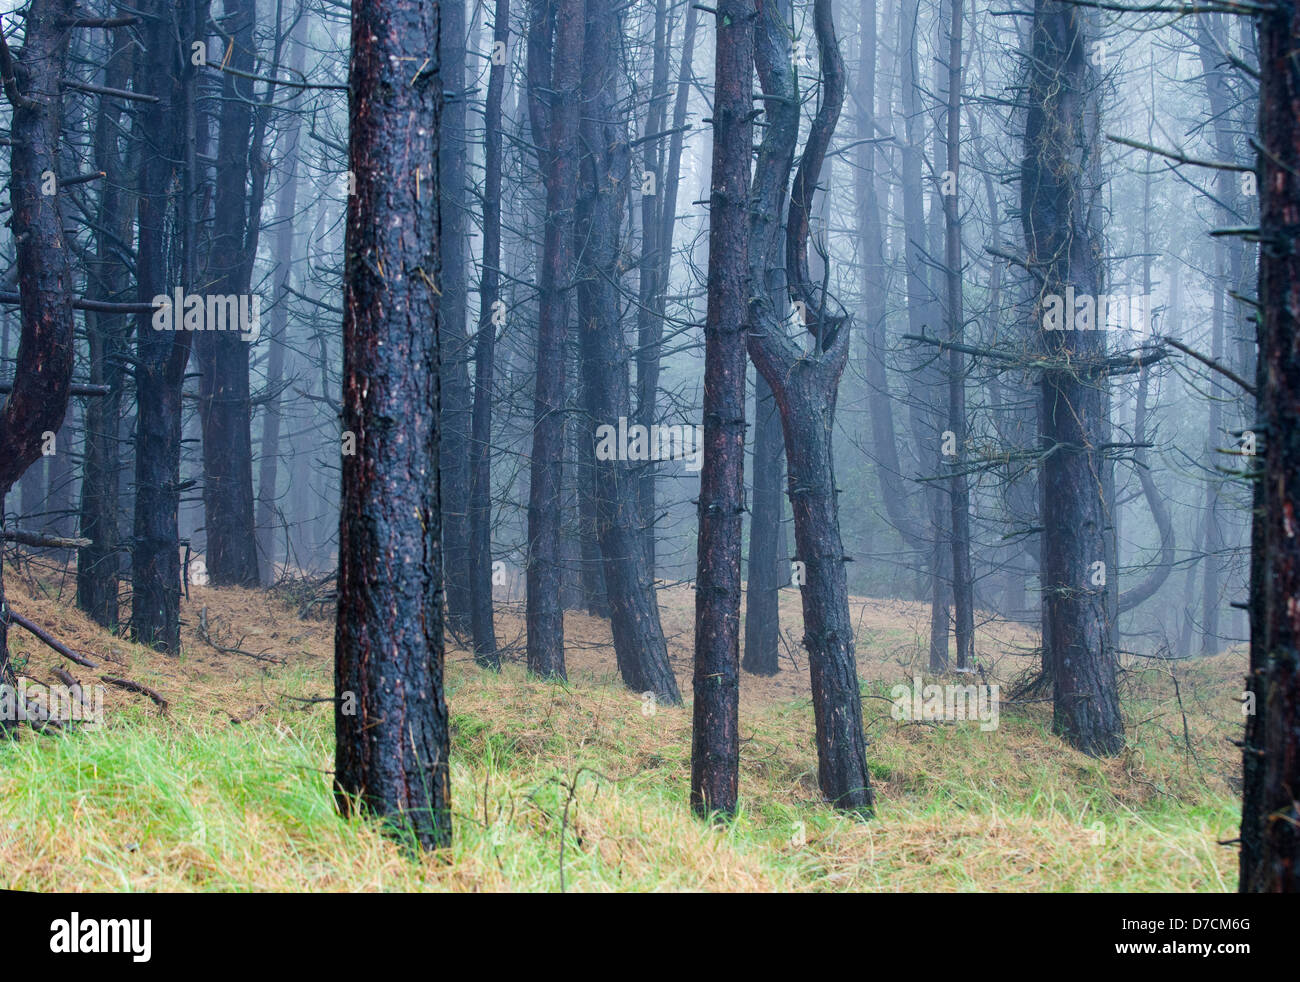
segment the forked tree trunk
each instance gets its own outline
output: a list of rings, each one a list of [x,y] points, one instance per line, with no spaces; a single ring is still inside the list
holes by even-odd
[[[829,300],[810,285],[807,249],[812,198],[844,98],[844,73],[829,0],[815,0],[814,21],[822,72],[821,101],[795,175],[783,234],[779,222],[799,128],[799,102],[790,57],[789,4],[779,2],[761,13],[756,47],[756,62],[764,98],[765,133],[751,191],[751,320],[754,326],[747,339],[750,357],[771,388],[780,411],[787,458],[787,480],[795,527],[796,559],[804,564],[806,580],[801,595],[815,715],[821,791],[834,806],[869,813],[872,807],[852,624],[849,614],[844,552],[840,531],[831,439],[838,386],[849,354],[849,319],[828,310]],[[783,271],[789,298],[803,315],[812,350],[801,350],[786,333],[791,319],[779,307]]]
[[[451,835],[448,716],[444,696],[438,397],[439,347],[437,281],[439,270],[437,158],[441,101],[437,63],[427,59],[438,43],[438,5],[420,0],[353,0],[349,164],[357,192],[348,199],[344,293],[343,428],[355,435],[355,454],[344,455],[335,662],[336,802],[345,815],[359,808],[382,816],[398,832],[426,847],[448,844]]]

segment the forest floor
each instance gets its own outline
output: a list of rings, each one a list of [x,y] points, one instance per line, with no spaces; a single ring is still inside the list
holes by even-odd
[[[311,591],[304,583],[269,592],[192,587],[183,607],[184,654],[170,658],[117,638],[90,623],[71,604],[72,579],[9,566],[5,583],[13,608],[101,665],[92,671],[66,661],[15,625],[9,635],[17,669],[35,692],[63,667],[89,688],[103,673],[129,677],[167,697],[166,711],[144,696],[109,686],[103,725],[48,737],[31,734],[0,750],[0,887],[35,890],[505,890],[1228,891],[1236,888],[1236,849],[1217,842],[1236,838],[1239,814],[1241,707],[1244,650],[1186,661],[1126,660],[1123,684],[1128,747],[1115,759],[1095,760],[1073,751],[1051,732],[1051,701],[1009,702],[1012,681],[1033,667],[1035,633],[1024,626],[984,621],[976,647],[989,681],[1003,684],[998,724],[900,722],[891,717],[891,688],[926,673],[929,610],[921,604],[853,599],[877,817],[865,822],[821,803],[797,591],[782,593],[783,664],[776,678],[742,677],[741,813],[720,829],[693,817],[688,807],[690,708],[650,707],[618,682],[606,622],[574,612],[566,615],[568,685],[529,680],[522,666],[523,610],[508,605],[498,611],[498,634],[508,657],[500,675],[479,670],[465,648],[448,641],[447,688],[452,724],[453,847],[439,855],[415,856],[385,837],[373,820],[338,818],[330,793],[333,713],[322,699],[332,694],[333,609],[317,606],[298,616]],[[664,624],[679,685],[689,701],[694,594],[685,586],[661,591]]]

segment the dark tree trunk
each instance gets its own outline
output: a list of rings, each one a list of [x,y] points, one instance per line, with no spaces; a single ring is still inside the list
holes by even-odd
[[[499,46],[503,57],[492,59],[485,108],[485,173],[483,197],[483,248],[479,319],[475,343],[475,383],[470,447],[469,554],[469,577],[472,633],[476,663],[495,670],[501,666],[494,633],[492,579],[491,445],[495,347],[497,322],[505,319],[506,311],[500,292],[502,165],[502,98],[508,59],[510,0],[496,0],[494,18],[494,46]]]
[[[80,533],[92,543],[77,552],[77,603],[97,624],[115,631],[119,622],[119,494],[122,451],[121,427],[126,361],[129,350],[130,322],[124,314],[86,312],[90,382],[109,387],[106,397],[87,401],[85,421],[86,434],[81,501]],[[126,157],[118,148],[118,130],[125,116],[120,102],[105,97],[100,103],[95,132],[95,163],[106,175],[100,190],[95,260],[88,270],[88,295],[107,301],[129,300],[130,270],[120,257],[118,242],[131,242],[135,213],[133,196],[134,180]],[[110,51],[103,75],[104,86],[126,90],[132,74],[135,50],[130,27],[119,27],[109,33]]]
[[[1295,38],[1300,35],[1300,6],[1293,0],[1280,0],[1258,15],[1261,76],[1259,110],[1260,267],[1259,406],[1267,441],[1252,562],[1252,636],[1249,690],[1255,696],[1255,718],[1248,718],[1244,751],[1244,788],[1240,890],[1254,892],[1300,893],[1300,641],[1300,614],[1295,599],[1300,593],[1300,541],[1294,534],[1294,517],[1300,507],[1300,361],[1294,341],[1300,333],[1300,255],[1295,248],[1295,227],[1300,216],[1300,66],[1294,56]]]
[[[755,381],[755,430],[752,473],[753,485],[745,624],[744,669],[754,674],[772,676],[779,672],[779,590],[784,581],[779,564],[785,559],[778,554],[781,537],[781,481],[784,471],[784,451],[779,411],[770,387],[760,374]]]
[[[614,425],[629,414],[628,353],[620,313],[620,263],[619,235],[630,172],[631,151],[625,123],[620,118],[618,47],[621,26],[613,8],[595,8],[588,14],[583,61],[580,180],[575,227],[578,319],[587,426]],[[669,663],[655,592],[645,557],[636,480],[626,461],[595,459],[591,458],[596,516],[596,536],[600,549],[616,657],[623,681],[636,692],[652,692],[659,701],[679,705],[681,697]]]
[[[464,0],[442,0],[441,9],[441,76],[446,97],[439,148],[439,166],[441,170],[441,244],[442,268],[440,308],[441,314],[441,437],[440,476],[443,510],[445,584],[448,626],[457,637],[470,635],[469,521],[470,467],[469,445],[473,400],[468,367],[470,348],[466,332],[468,281],[466,261],[468,221],[466,202],[466,166],[468,150],[466,131],[467,98],[465,72],[467,45]]]
[[[60,84],[67,58],[69,29],[65,21],[74,12],[73,0],[34,0],[27,11],[24,48],[13,55],[0,39],[0,73],[12,112],[9,140],[11,149],[10,198],[22,326],[13,387],[0,412],[0,520],[5,496],[23,472],[40,458],[44,433],[59,430],[69,401],[74,355],[73,279],[59,194],[42,194],[45,172],[56,172],[62,111]],[[7,648],[8,613],[0,568],[0,685],[14,686],[15,680]],[[0,719],[0,734],[10,729],[11,721]]]
[[[795,526],[796,559],[804,564],[806,579],[801,594],[815,714],[821,791],[834,806],[869,813],[872,806],[852,624],[849,613],[844,548],[841,540],[831,440],[837,392],[850,347],[850,325],[810,283],[807,249],[812,198],[845,97],[844,73],[829,0],[815,0],[814,21],[822,74],[820,101],[790,191],[784,238],[779,223],[799,128],[799,104],[790,56],[789,5],[779,3],[760,16],[755,59],[764,96],[766,126],[751,193],[751,281],[749,355],[771,388],[780,411],[786,449],[789,493]],[[803,350],[786,334],[790,320],[779,307],[783,269],[789,298],[803,312],[812,350]]]
[[[175,38],[204,38],[208,0],[180,4],[153,0],[145,6],[143,55],[137,58],[135,90],[158,98],[140,111],[141,165],[136,269],[140,302],[152,303],[155,297],[169,295],[174,285],[188,292],[196,280],[195,122],[194,91],[197,70]],[[132,633],[136,641],[173,654],[180,653],[179,608],[181,571],[177,520],[180,494],[181,388],[193,334],[186,331],[156,332],[149,314],[137,318],[136,377],[135,499],[132,550]]]
[[[746,0],[719,0],[716,13],[715,83],[713,113],[713,145],[710,200],[708,294],[705,329],[704,452],[699,501],[693,690],[691,805],[697,814],[733,814],[737,806],[739,754],[739,617],[743,503],[747,305],[750,288],[748,249],[749,178],[752,140],[751,97],[755,48],[755,7]]]
[[[539,275],[540,310],[536,351],[536,377],[530,469],[526,612],[528,669],[540,677],[565,678],[560,509],[564,446],[566,291],[573,276],[572,233],[577,187],[578,130],[585,0],[536,0],[531,11],[528,47],[529,106],[534,138],[541,160],[546,191],[546,208],[543,263]]]
[[[1040,493],[1042,516],[1042,575],[1044,667],[1054,686],[1054,728],[1077,749],[1092,755],[1118,754],[1124,743],[1117,688],[1117,658],[1111,644],[1108,595],[1117,572],[1107,568],[1109,504],[1105,497],[1107,459],[1102,448],[1108,435],[1104,330],[1042,331],[1043,348],[1055,365],[1042,374]],[[1024,159],[1021,172],[1022,218],[1029,267],[1041,271],[1040,302],[1049,296],[1104,294],[1100,236],[1095,224],[1101,187],[1096,162],[1100,148],[1095,74],[1089,70],[1082,10],[1062,0],[1035,0]]]
[[[251,407],[249,384],[249,342],[237,332],[208,330],[198,334],[193,346],[200,373],[199,402],[203,439],[206,564],[212,585],[256,586],[258,577],[252,469]],[[249,242],[250,218],[249,176],[259,147],[253,148],[253,81],[231,73],[224,73],[219,124],[212,247],[208,257],[207,279],[211,282],[210,293],[225,296],[249,295],[251,284],[250,250],[255,250],[256,238]],[[257,0],[227,0],[222,31],[232,39],[228,65],[246,74],[255,68],[254,31]]]
[[[425,847],[448,844],[451,834],[448,715],[444,698],[438,396],[438,151],[441,93],[437,63],[426,60],[438,47],[439,6],[422,0],[355,0],[352,11],[349,165],[357,184],[348,202],[344,304],[343,427],[356,436],[356,454],[343,457],[335,679],[336,801],[345,815],[359,806],[382,817]]]

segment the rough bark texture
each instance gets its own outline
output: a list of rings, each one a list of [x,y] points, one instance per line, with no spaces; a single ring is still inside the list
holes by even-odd
[[[705,371],[703,401],[704,453],[699,501],[696,591],[691,806],[699,814],[733,814],[737,805],[739,754],[739,618],[743,503],[747,305],[751,287],[748,266],[749,177],[753,126],[750,118],[755,36],[755,6],[747,0],[721,0],[717,5],[712,167],[710,193],[708,296],[705,329]]]
[[[335,670],[336,800],[344,814],[359,806],[380,815],[425,847],[448,844],[451,833],[448,767],[449,733],[443,686],[442,564],[438,474],[438,180],[436,170],[441,99],[437,59],[439,5],[431,0],[357,0],[353,3],[349,161],[357,186],[348,203],[344,297],[343,426],[356,436],[356,454],[344,456]]]
[[[137,260],[138,299],[146,304],[178,287],[188,292],[195,282],[197,219],[194,189],[195,162],[194,85],[197,70],[175,39],[204,36],[199,25],[207,24],[207,0],[179,4],[154,0],[144,6],[144,57],[137,58],[135,90],[159,99],[140,110],[141,157]],[[136,377],[135,498],[132,550],[131,632],[137,641],[171,653],[180,653],[179,608],[181,571],[177,522],[180,492],[181,388],[193,336],[188,331],[155,332],[150,314],[137,318]]]
[[[581,126],[580,191],[576,209],[575,246],[577,265],[577,298],[581,359],[588,426],[617,425],[630,411],[627,350],[620,313],[620,227],[629,183],[631,150],[625,122],[620,119],[618,41],[621,25],[612,8],[595,8],[587,18],[583,71],[583,108]],[[645,554],[636,481],[626,461],[593,459],[593,494],[596,510],[596,537],[599,544],[617,662],[624,682],[636,692],[652,692],[659,701],[677,705],[682,700],[669,662],[655,592]]]
[[[526,616],[528,669],[539,676],[565,678],[560,509],[564,447],[565,364],[564,357],[567,317],[567,290],[573,275],[572,244],[573,212],[577,195],[579,106],[586,0],[535,0],[531,14],[528,48],[529,105],[534,141],[539,151],[546,190],[546,209],[542,266],[539,278],[540,307],[537,339],[533,431],[530,465]]]
[[[1295,346],[1300,333],[1300,259],[1295,246],[1300,214],[1300,69],[1294,56],[1295,38],[1300,35],[1300,6],[1293,0],[1280,0],[1259,16],[1260,71],[1259,138],[1260,245],[1259,298],[1261,309],[1259,359],[1260,407],[1267,443],[1261,486],[1261,536],[1255,542],[1252,627],[1262,629],[1262,645],[1252,644],[1249,689],[1255,695],[1256,717],[1248,723],[1245,744],[1245,777],[1240,888],[1244,891],[1300,893],[1300,603],[1300,540],[1294,532],[1300,506],[1300,357]]]
[[[1054,728],[1076,748],[1093,756],[1119,753],[1124,742],[1117,690],[1117,658],[1111,643],[1108,599],[1117,571],[1102,566],[1105,584],[1098,583],[1096,563],[1107,563],[1108,502],[1105,498],[1107,461],[1101,448],[1108,438],[1106,379],[1099,366],[1105,357],[1105,331],[1094,330],[1041,331],[1043,349],[1061,365],[1042,372],[1040,495],[1042,514],[1043,661],[1054,691]],[[1021,179],[1022,215],[1028,265],[1041,275],[1039,296],[1096,295],[1104,293],[1099,217],[1100,183],[1095,166],[1100,147],[1095,76],[1088,66],[1082,11],[1064,0],[1035,0],[1027,99],[1028,109]]]
[[[815,717],[821,791],[834,806],[868,813],[872,807],[853,634],[848,606],[844,548],[841,539],[831,442],[838,386],[850,351],[850,324],[810,282],[807,249],[812,198],[844,98],[844,72],[828,0],[816,0],[813,16],[822,72],[821,102],[796,169],[783,234],[779,223],[799,127],[799,103],[791,61],[787,4],[775,4],[760,16],[755,58],[764,97],[765,132],[751,191],[751,332],[747,341],[750,357],[773,391],[780,412],[787,457],[787,480],[795,527],[796,557],[806,568],[801,594]],[[791,319],[783,315],[787,297],[803,314],[812,350],[801,350],[785,331]]]
[[[74,357],[73,281],[59,195],[42,194],[43,174],[56,171],[62,109],[60,83],[68,51],[68,27],[60,22],[74,11],[73,0],[34,0],[28,11],[24,49],[12,55],[0,42],[0,73],[13,113],[10,131],[11,159],[10,195],[22,324],[13,389],[0,412],[0,517],[5,496],[22,473],[40,458],[44,432],[59,430],[68,404]],[[3,575],[0,569],[0,686],[15,684],[7,647],[8,609],[4,600]],[[7,730],[11,721],[0,720],[0,734]]]

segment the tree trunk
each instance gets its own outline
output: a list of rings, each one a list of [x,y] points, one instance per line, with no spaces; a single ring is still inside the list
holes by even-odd
[[[619,233],[629,181],[631,148],[619,107],[624,93],[620,92],[617,56],[621,25],[612,8],[594,8],[588,15],[583,58],[583,109],[581,125],[580,191],[576,211],[575,236],[578,317],[588,428],[617,424],[629,414],[628,353],[620,314],[620,262]],[[591,457],[597,540],[600,548],[615,651],[622,679],[636,692],[652,692],[659,701],[679,705],[681,698],[669,662],[654,589],[645,557],[636,480],[626,461],[596,457]]]
[[[495,670],[500,666],[493,621],[492,563],[491,452],[495,345],[498,322],[506,322],[506,307],[500,293],[502,149],[502,97],[508,62],[510,0],[496,0],[494,18],[494,47],[499,47],[501,55],[492,59],[485,109],[485,173],[483,199],[483,250],[479,320],[475,343],[475,382],[470,446],[469,569],[472,636],[476,663]]]
[[[814,20],[822,73],[821,101],[795,174],[783,237],[779,220],[799,129],[799,102],[790,57],[789,5],[776,4],[761,16],[755,57],[764,97],[765,132],[754,177],[750,215],[751,270],[749,354],[771,388],[780,411],[788,464],[788,488],[794,519],[797,560],[804,564],[806,578],[801,595],[815,715],[821,791],[834,806],[869,813],[872,807],[852,625],[848,607],[844,548],[841,540],[831,439],[838,386],[848,357],[851,333],[848,319],[828,309],[830,301],[810,285],[807,249],[812,198],[844,98],[844,73],[828,0],[815,0]],[[791,321],[778,306],[783,272],[786,290],[811,340],[811,350],[801,350],[786,333]]]
[[[752,139],[751,96],[755,50],[755,12],[747,0],[720,0],[717,5],[709,237],[708,297],[705,328],[704,453],[699,499],[696,593],[691,805],[697,814],[733,814],[737,806],[739,754],[739,616],[743,502],[747,302],[750,290],[748,254],[749,177]]]
[[[282,184],[276,200],[276,231],[274,253],[278,260],[275,303],[271,317],[266,385],[273,395],[265,408],[260,448],[257,506],[257,548],[260,564],[260,579],[263,584],[272,583],[275,573],[277,518],[279,514],[278,495],[282,398],[276,392],[281,387],[284,373],[289,309],[295,237],[294,226],[297,219],[299,139],[301,117],[295,112],[289,119],[283,136],[282,167]],[[294,73],[301,75],[305,61],[305,48],[300,38],[296,40],[290,67]]]
[[[121,423],[125,377],[124,366],[129,350],[130,321],[124,314],[86,312],[90,383],[108,386],[107,396],[87,401],[85,420],[86,434],[80,518],[81,535],[92,543],[79,549],[77,560],[77,604],[97,623],[115,632],[119,621],[119,495],[122,448]],[[123,301],[130,290],[130,271],[119,255],[117,242],[131,242],[135,215],[133,175],[128,175],[128,161],[118,149],[117,128],[125,115],[119,102],[105,97],[100,103],[95,132],[95,165],[107,175],[100,190],[95,260],[88,271],[88,294],[106,301]],[[129,27],[118,27],[109,32],[111,49],[103,72],[103,85],[110,88],[127,89],[133,68],[134,50]]]
[[[442,268],[440,308],[441,314],[441,436],[440,477],[443,509],[445,585],[448,626],[457,637],[470,635],[469,521],[470,467],[469,444],[473,402],[468,367],[470,348],[466,332],[468,281],[466,260],[468,223],[466,172],[468,149],[466,122],[468,99],[465,74],[467,42],[464,0],[441,0],[440,69],[445,98],[439,146],[439,166],[441,170],[441,244]]]
[[[207,572],[213,585],[256,586],[259,580],[254,514],[248,341],[237,332],[208,330],[198,333],[193,346],[200,372],[199,403],[203,437],[205,538]],[[219,296],[243,296],[251,293],[250,249],[255,250],[256,239],[249,243],[250,217],[249,179],[255,155],[263,151],[252,146],[253,118],[253,81],[231,73],[224,73],[219,127],[212,245],[205,279],[212,283],[211,292]],[[252,73],[255,63],[256,0],[227,0],[222,30],[231,40],[228,65],[239,72]]]
[[[743,667],[747,672],[771,677],[779,672],[779,589],[784,581],[779,564],[785,559],[777,554],[781,538],[781,481],[784,470],[784,449],[778,408],[770,387],[760,374],[755,381],[755,432],[752,469],[753,503],[751,512]]]
[[[1042,374],[1040,496],[1042,515],[1042,572],[1044,667],[1054,686],[1054,728],[1075,748],[1094,756],[1119,753],[1124,743],[1118,696],[1116,654],[1110,644],[1109,594],[1116,570],[1106,568],[1109,504],[1104,495],[1108,462],[1101,448],[1108,436],[1104,331],[1065,329],[1041,332],[1043,346],[1054,365]],[[1088,69],[1083,11],[1063,0],[1035,0],[1024,159],[1021,172],[1022,217],[1028,265],[1041,273],[1040,313],[1047,297],[1098,296],[1104,292],[1099,233],[1094,224],[1101,187],[1097,166],[1100,146],[1095,75]]]
[[[442,564],[438,469],[439,310],[436,286],[439,274],[439,178],[436,167],[442,91],[437,66],[427,55],[438,47],[439,5],[418,0],[353,0],[349,164],[357,191],[348,200],[344,294],[343,427],[356,437],[355,454],[343,456],[335,678],[336,802],[345,815],[360,807],[377,814],[425,848],[450,842],[449,727],[443,688]]]
[[[577,190],[578,129],[585,0],[538,0],[532,8],[528,46],[529,106],[534,138],[541,158],[546,194],[544,255],[539,277],[540,304],[529,493],[526,619],[528,669],[543,678],[565,678],[560,511],[564,441],[565,348],[567,313],[566,290],[573,276],[572,245],[573,212]]]
[[[974,659],[974,592],[971,565],[970,499],[963,463],[967,440],[964,354],[954,347],[949,353],[948,423],[957,451],[950,480],[952,592],[954,611],[954,636],[956,643],[956,666],[959,671],[970,668]],[[949,337],[954,343],[961,343],[964,335],[964,310],[962,292],[962,252],[960,211],[955,187],[953,194],[942,193],[945,221],[945,272]],[[951,21],[949,31],[947,125],[946,139],[947,170],[956,186],[960,167],[960,130],[963,0],[951,0]]]
[[[208,0],[194,0],[181,4],[152,0],[145,6],[143,57],[137,57],[135,90],[159,99],[140,110],[141,164],[136,270],[140,302],[153,303],[155,297],[170,295],[173,285],[187,291],[196,283],[197,235],[194,92],[197,69],[174,39],[205,36]],[[189,331],[156,332],[149,314],[137,318],[136,377],[135,499],[132,550],[131,631],[136,641],[176,655],[179,651],[180,567],[178,521],[180,491],[181,389],[193,335]],[[181,161],[179,179],[173,161]]]
[[[1300,7],[1295,0],[1279,0],[1258,15],[1260,58],[1259,142],[1260,250],[1259,406],[1267,442],[1260,492],[1259,528],[1252,544],[1252,637],[1249,691],[1254,697],[1255,718],[1248,717],[1244,753],[1244,785],[1240,888],[1245,892],[1300,893],[1300,664],[1300,616],[1294,599],[1300,594],[1300,542],[1293,529],[1300,502],[1300,359],[1294,342],[1300,331],[1300,255],[1294,247],[1294,230],[1300,210],[1300,67],[1294,56],[1294,38],[1300,34]]]
[[[67,59],[69,30],[66,20],[75,11],[73,0],[33,0],[27,14],[23,49],[13,55],[0,38],[0,72],[12,111],[9,139],[11,166],[9,187],[22,327],[13,387],[0,412],[0,526],[5,496],[23,472],[40,458],[45,433],[59,430],[69,401],[74,355],[73,279],[59,194],[43,194],[44,174],[56,171],[62,112],[60,83]],[[4,598],[2,560],[0,555],[0,685],[14,687],[15,679],[7,647],[8,610]],[[0,719],[0,735],[11,729],[11,720]]]

